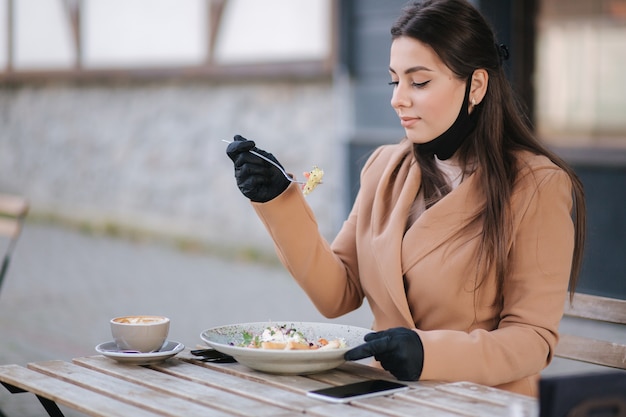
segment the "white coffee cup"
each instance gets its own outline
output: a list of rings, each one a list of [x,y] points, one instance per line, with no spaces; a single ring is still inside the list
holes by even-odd
[[[170,322],[169,318],[162,316],[140,315],[130,315],[113,318],[110,321],[111,332],[115,342],[120,350],[127,351],[137,351],[143,353],[158,351],[166,341],[169,331]]]

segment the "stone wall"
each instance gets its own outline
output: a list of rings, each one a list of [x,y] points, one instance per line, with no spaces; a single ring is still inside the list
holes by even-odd
[[[200,82],[82,85],[51,84],[34,86],[3,87],[0,91],[0,191],[25,194],[32,203],[31,218],[53,217],[94,226],[105,225],[200,240],[226,247],[247,247],[273,251],[271,241],[249,204],[236,187],[231,162],[225,154],[226,145],[221,139],[231,140],[235,133],[256,140],[258,146],[273,153],[286,168],[298,176],[316,164],[325,170],[325,183],[307,198],[317,216],[322,233],[330,239],[336,233],[345,215],[344,157],[337,125],[339,118],[332,82],[326,80],[302,82],[246,83],[215,84]]]

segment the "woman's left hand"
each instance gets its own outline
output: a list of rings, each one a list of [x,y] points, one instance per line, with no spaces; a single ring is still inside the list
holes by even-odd
[[[344,358],[349,361],[362,359],[372,356],[381,363],[382,367],[391,373],[400,380],[410,381],[419,379],[423,368],[424,354],[423,346],[419,335],[414,331],[407,328],[399,327],[368,334],[364,337],[365,343],[354,348],[345,353]]]

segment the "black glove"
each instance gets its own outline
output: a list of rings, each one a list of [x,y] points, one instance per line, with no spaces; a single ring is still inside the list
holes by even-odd
[[[365,343],[354,348],[345,353],[344,358],[347,360],[357,360],[372,356],[381,363],[382,367],[391,373],[400,380],[411,381],[419,379],[423,368],[424,354],[423,346],[420,337],[415,331],[402,327],[398,327],[387,330],[368,334],[364,337]]]
[[[234,163],[235,176],[238,187],[244,196],[255,202],[266,202],[272,200],[280,194],[289,186],[290,182],[277,168],[261,158],[249,152],[252,150],[280,164],[273,155],[255,147],[255,142],[236,135],[233,142],[228,145],[226,152],[229,157]]]

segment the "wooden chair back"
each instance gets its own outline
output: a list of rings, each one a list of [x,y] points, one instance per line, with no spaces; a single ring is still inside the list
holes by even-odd
[[[576,360],[614,368],[626,369],[626,344],[561,333],[560,339],[555,352],[555,356],[563,358]],[[576,293],[571,304],[569,299],[565,302],[565,316],[616,324],[626,332],[626,300]]]
[[[0,269],[0,290],[9,265],[11,255],[15,247],[22,230],[24,220],[29,210],[29,205],[26,199],[18,195],[6,194],[0,193],[0,235],[3,241],[5,252]]]

